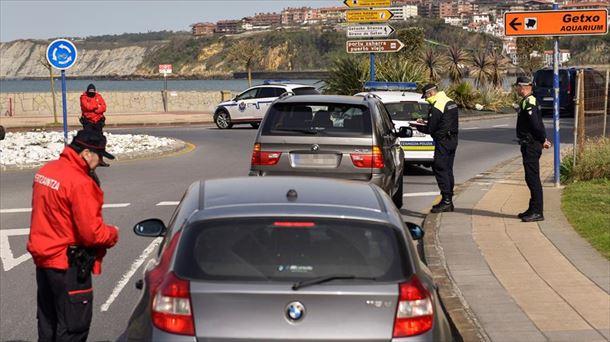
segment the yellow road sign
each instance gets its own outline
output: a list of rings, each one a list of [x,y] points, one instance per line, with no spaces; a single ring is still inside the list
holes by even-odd
[[[387,7],[391,6],[391,0],[344,0],[344,4],[349,7],[351,8],[382,7]]]
[[[602,35],[608,33],[608,13],[606,9],[595,9],[591,10],[565,10],[543,11],[519,12],[506,12],[504,21],[505,27],[505,36],[555,36],[578,35]]]
[[[353,10],[347,11],[346,18],[348,23],[365,22],[382,22],[389,21],[393,14],[389,10],[386,9],[382,10]]]

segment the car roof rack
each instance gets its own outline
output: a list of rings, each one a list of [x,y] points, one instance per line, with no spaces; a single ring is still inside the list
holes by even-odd
[[[289,81],[291,80],[264,80],[263,83],[263,85],[282,84],[292,83]]]
[[[416,90],[418,85],[414,82],[389,82],[373,81],[369,81],[364,83],[364,89],[369,91],[376,90],[387,90],[385,91],[394,90],[401,91]]]

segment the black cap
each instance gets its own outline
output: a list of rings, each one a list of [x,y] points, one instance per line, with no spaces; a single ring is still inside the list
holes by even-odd
[[[108,153],[105,149],[107,141],[105,136],[102,133],[102,132],[90,129],[85,129],[83,130],[79,130],[76,135],[73,139],[70,145],[75,146],[82,149],[88,149],[93,152],[96,153],[101,157],[105,157],[109,159],[116,159],[112,154]],[[102,159],[100,165],[106,164]]]
[[[516,80],[515,85],[532,85],[532,82],[530,78],[526,76],[518,76]]]
[[[425,94],[429,91],[435,89],[437,89],[437,85],[435,84],[428,84],[424,86],[422,90],[422,97],[420,98],[425,98]]]
[[[89,84],[87,87],[87,92],[96,92],[96,88],[94,84]]]

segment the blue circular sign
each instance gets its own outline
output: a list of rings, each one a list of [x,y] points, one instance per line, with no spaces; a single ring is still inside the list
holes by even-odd
[[[69,68],[73,66],[76,61],[77,57],[77,50],[74,44],[68,40],[64,39],[57,39],[49,44],[46,52],[46,56],[48,61],[53,67],[57,69],[64,70]]]

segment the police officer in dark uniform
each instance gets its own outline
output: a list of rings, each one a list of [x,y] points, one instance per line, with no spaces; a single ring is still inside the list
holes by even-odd
[[[434,141],[435,147],[433,165],[433,171],[443,199],[439,203],[432,207],[431,212],[436,213],[455,210],[452,200],[454,185],[454,180],[453,167],[458,141],[458,108],[455,102],[442,91],[439,92],[435,84],[424,85],[422,98],[425,98],[430,105],[427,121],[418,118],[418,124],[414,126],[421,132],[431,135]]]
[[[524,222],[532,222],[544,220],[543,211],[543,194],[542,185],[540,180],[539,161],[543,148],[550,148],[551,144],[546,138],[546,134],[540,111],[535,98],[532,93],[532,82],[527,76],[518,77],[515,85],[518,95],[522,97],[518,105],[518,116],[516,128],[516,133],[520,143],[525,175],[525,180],[530,191],[530,198],[528,210],[517,215]]]

